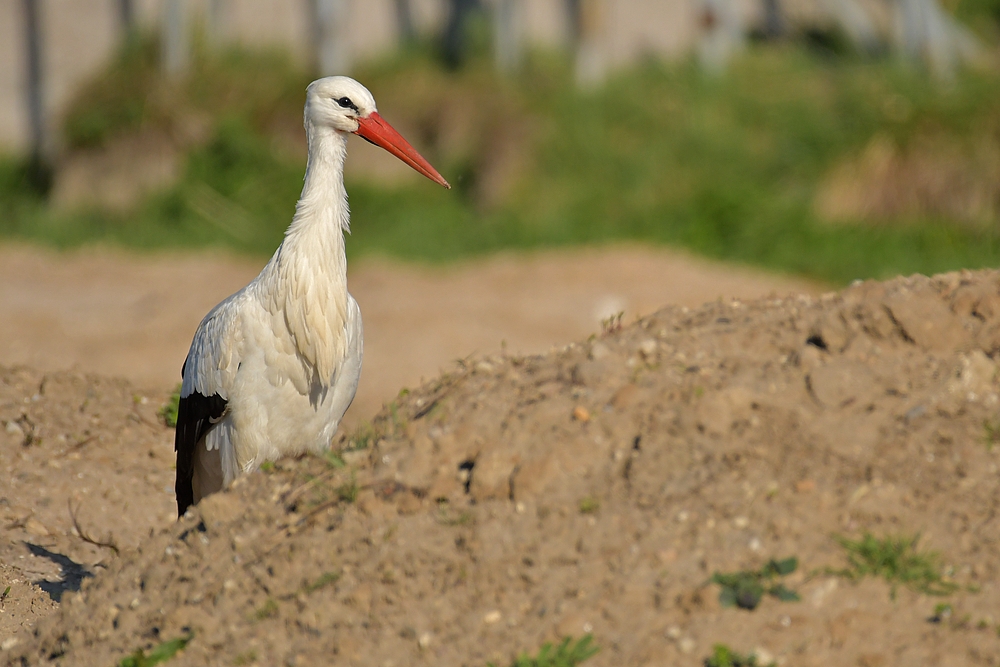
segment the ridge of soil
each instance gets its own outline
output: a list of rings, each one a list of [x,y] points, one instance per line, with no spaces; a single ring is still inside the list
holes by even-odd
[[[344,420],[349,428],[370,418],[404,386],[413,387],[433,377],[454,360],[472,352],[491,353],[505,343],[508,351],[519,354],[539,353],[599,331],[601,318],[624,310],[629,321],[669,303],[694,307],[721,296],[752,298],[775,292],[818,292],[816,283],[706,260],[676,250],[624,244],[598,248],[577,248],[492,256],[436,268],[375,257],[364,257],[349,264],[349,287],[361,306],[365,329],[365,357],[358,394]],[[179,371],[198,323],[211,308],[254,278],[266,261],[212,252],[136,254],[108,248],[90,247],[68,252],[7,243],[0,245],[0,349],[0,360],[9,365],[23,364],[46,372],[69,369],[127,379],[139,387],[171,388],[179,382]]]
[[[0,466],[15,473],[23,454],[53,460],[67,445],[50,434],[81,429],[96,415],[113,435],[87,444],[108,472],[107,506],[115,506],[111,489],[137,499],[134,511],[148,512],[150,535],[117,535],[121,556],[76,538],[65,514],[37,517],[51,540],[44,549],[90,568],[76,592],[67,575],[60,608],[13,636],[0,665],[107,665],[176,637],[191,637],[175,664],[374,665],[503,663],[548,641],[591,633],[601,650],[587,665],[701,664],[717,642],[783,665],[1000,665],[997,611],[1000,606],[1000,448],[994,446],[1000,397],[995,358],[1000,351],[1000,271],[980,271],[860,283],[838,294],[667,308],[616,331],[539,356],[484,356],[462,360],[439,378],[399,397],[350,437],[340,438],[340,457],[303,457],[245,477],[170,524],[162,514],[163,480],[116,466],[115,447],[162,447],[169,431],[156,427],[151,399],[144,403],[123,382],[55,373],[37,390],[40,374],[20,368],[0,373],[0,418],[6,426],[27,415],[43,437],[26,445],[14,429],[0,431]],[[848,563],[833,536],[919,535],[919,549],[940,552],[942,571],[959,589],[944,598],[874,579],[848,580],[831,573]],[[755,612],[720,606],[711,573],[749,568],[790,555],[802,564],[785,582],[802,596],[800,603],[764,598]],[[18,544],[39,544],[26,519],[11,521],[8,507],[29,506],[45,479],[30,478],[0,500],[10,527],[0,558],[10,564]],[[88,532],[99,537],[114,528],[114,519],[85,504]],[[169,473],[158,452],[146,463],[155,475]],[[951,604],[952,616],[930,622],[937,604]]]

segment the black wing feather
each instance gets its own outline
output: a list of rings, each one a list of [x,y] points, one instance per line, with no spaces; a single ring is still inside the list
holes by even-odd
[[[175,437],[176,467],[175,491],[179,516],[183,516],[189,506],[194,503],[193,492],[193,468],[195,451],[198,443],[223,415],[228,401],[217,394],[207,397],[196,391],[179,400]]]

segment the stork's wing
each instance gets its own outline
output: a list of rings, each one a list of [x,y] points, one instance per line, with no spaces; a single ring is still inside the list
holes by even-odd
[[[239,365],[239,331],[235,323],[235,301],[242,293],[238,293],[215,307],[200,324],[182,369],[182,384],[175,435],[176,467],[175,491],[179,515],[183,516],[189,506],[194,502],[193,481],[195,453],[198,444],[224,415],[235,372]]]
[[[196,391],[180,399],[175,437],[176,469],[175,491],[179,516],[183,516],[189,506],[194,503],[193,480],[195,451],[198,444],[209,430],[221,419],[226,409],[227,401],[217,393],[207,397]]]

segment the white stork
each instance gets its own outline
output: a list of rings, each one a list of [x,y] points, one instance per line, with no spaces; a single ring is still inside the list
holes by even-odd
[[[304,185],[291,223],[280,246],[255,280],[213,308],[200,323],[181,372],[182,384],[175,439],[176,463],[176,496],[180,516],[192,504],[229,484],[235,477],[280,457],[327,449],[356,392],[363,356],[362,321],[358,304],[348,292],[344,232],[349,230],[349,211],[343,176],[348,133],[353,133],[390,152],[422,174],[445,187],[451,186],[406,140],[378,115],[372,94],[356,80],[340,76],[320,79],[308,85],[304,115],[308,154]]]

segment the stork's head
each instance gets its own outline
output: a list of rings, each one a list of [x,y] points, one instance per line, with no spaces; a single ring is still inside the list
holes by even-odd
[[[305,110],[305,119],[307,124],[330,127],[340,132],[356,134],[373,144],[385,149],[425,176],[449,189],[449,183],[394,129],[378,114],[373,96],[363,85],[351,78],[342,76],[332,76],[316,80],[308,86]]]

